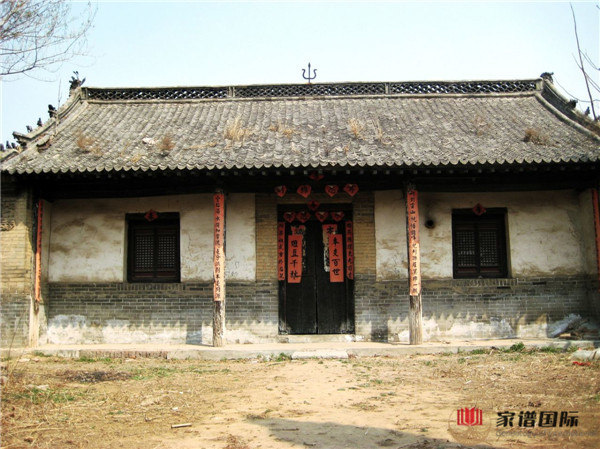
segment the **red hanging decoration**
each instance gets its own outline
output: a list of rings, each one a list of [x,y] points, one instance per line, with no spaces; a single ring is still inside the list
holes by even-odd
[[[328,212],[324,211],[317,211],[316,213],[315,211],[315,216],[321,223],[325,221],[325,220],[328,216]]]
[[[476,215],[480,216],[486,213],[486,209],[479,203],[478,204],[474,206],[472,210]]]
[[[296,217],[296,216],[295,212],[285,212],[283,215],[284,220],[288,222],[289,223],[293,222]]]
[[[296,213],[296,218],[303,223],[304,223],[310,219],[311,215],[309,212],[305,211],[302,211],[297,214]]]
[[[278,268],[278,281],[284,281],[286,273],[285,272],[285,222],[278,222],[278,228],[277,232],[278,240],[277,252]]]
[[[317,200],[312,200],[312,201],[308,203],[308,208],[312,211],[314,212],[315,211],[319,208],[320,204]]]
[[[307,198],[309,195],[310,197],[311,190],[311,186],[309,185],[302,185],[298,187],[297,192],[300,195],[305,198]]]
[[[297,226],[291,226],[291,235],[305,235],[306,233],[306,226],[304,225],[299,225]]]
[[[328,196],[333,197],[337,194],[339,190],[339,186],[335,185],[326,185],[325,188],[325,192],[326,192]]]
[[[349,279],[354,279],[354,257],[353,234],[353,225],[352,221],[347,221],[345,224],[346,251],[346,277]]]
[[[300,283],[302,276],[302,257],[303,235],[299,234],[288,236],[288,283]]]
[[[311,174],[309,176],[310,179],[315,181],[319,181],[321,180],[325,177],[323,174],[319,174],[316,172],[311,172]]]
[[[356,195],[357,192],[358,194],[359,189],[357,184],[346,184],[343,189],[346,193],[352,197]]]
[[[281,185],[276,187],[275,188],[275,193],[276,193],[278,197],[284,197],[287,191],[287,187],[285,185]]]
[[[157,219],[158,217],[158,212],[152,209],[148,210],[144,216],[144,218],[149,222],[151,222]]]
[[[342,236],[338,234],[329,234],[329,251],[330,273],[330,282],[335,283],[344,282],[343,257],[343,249]]]
[[[341,221],[343,219],[344,215],[345,214],[341,211],[337,211],[339,212],[331,212],[330,214],[333,220],[337,222]]]

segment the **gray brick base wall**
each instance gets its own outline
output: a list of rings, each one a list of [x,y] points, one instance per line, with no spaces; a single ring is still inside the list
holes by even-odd
[[[426,341],[463,338],[467,339],[478,338],[533,337],[541,338],[550,336],[560,322],[573,314],[584,317],[593,315],[592,304],[594,300],[592,281],[586,277],[556,277],[550,278],[424,281],[422,288],[424,335]],[[355,299],[356,303],[356,333],[372,340],[408,341],[408,281],[377,282],[374,276],[361,276],[356,283]]]
[[[2,298],[0,310],[0,329],[1,335],[0,348],[7,349],[25,347],[29,345],[29,327],[31,298],[27,295],[9,294],[4,294]]]
[[[49,343],[169,343],[212,344],[212,283],[158,284],[131,284],[113,283],[77,284],[55,283],[49,286],[50,299],[49,304],[47,338]],[[237,283],[231,282],[227,284],[227,299],[226,340],[230,343],[259,342],[277,334],[277,284],[267,282],[253,283],[243,282]]]
[[[50,300],[48,310],[47,340],[51,343],[171,343],[212,344],[212,283],[156,284],[60,284],[56,283],[49,286]],[[547,337],[556,329],[556,325],[570,316],[590,316],[593,312],[593,301],[597,301],[592,280],[584,277],[496,280],[464,280],[424,281],[423,294],[424,340],[500,338],[509,337]],[[408,286],[406,281],[380,282],[370,275],[357,275],[355,282],[355,318],[357,339],[382,341],[408,341]],[[277,281],[227,283],[226,342],[231,343],[252,343],[276,341],[278,334],[278,294]]]

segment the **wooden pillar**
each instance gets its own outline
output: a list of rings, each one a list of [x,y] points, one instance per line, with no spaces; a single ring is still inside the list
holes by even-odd
[[[421,344],[423,339],[422,322],[421,274],[420,257],[419,222],[418,197],[418,193],[414,185],[409,184],[406,189],[407,233],[409,284],[409,344],[414,345]]]
[[[41,263],[42,241],[42,233],[43,229],[42,225],[43,221],[43,209],[44,201],[41,199],[38,200],[37,208],[36,239],[35,266],[34,295],[36,305],[41,302]]]
[[[600,208],[598,190],[597,188],[592,188],[593,214],[594,219],[595,241],[596,256],[597,268],[598,288],[600,292]]]
[[[213,300],[214,298],[213,323],[213,347],[222,347],[225,328],[225,290],[226,286],[225,281],[225,196],[222,190],[218,190],[213,194],[214,206],[214,249],[213,253],[214,273]]]

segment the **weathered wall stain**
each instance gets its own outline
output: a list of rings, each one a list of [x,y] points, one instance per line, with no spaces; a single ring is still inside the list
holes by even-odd
[[[213,215],[212,210],[212,196],[206,194],[127,199],[73,200],[59,200],[54,203],[51,227],[49,282],[122,282],[126,280],[126,213],[143,213],[150,209],[162,212],[179,212],[181,232],[180,244],[182,281],[203,281],[212,279]],[[255,251],[254,194],[233,194],[228,196],[228,231],[227,260],[232,266],[227,272],[231,279],[251,280],[255,278]]]

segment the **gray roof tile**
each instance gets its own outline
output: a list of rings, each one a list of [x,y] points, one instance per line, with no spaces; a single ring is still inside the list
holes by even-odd
[[[11,173],[153,170],[234,169],[271,167],[382,166],[433,166],[471,164],[504,164],[578,162],[597,162],[600,155],[600,139],[565,116],[543,98],[541,86],[545,83],[537,80],[522,92],[492,92],[458,95],[451,93],[423,94],[393,94],[298,97],[250,98],[121,100],[123,97],[146,94],[127,90],[82,89],[76,92],[60,110],[58,123],[52,120],[28,135],[26,149],[2,162],[2,170]],[[179,95],[186,89],[156,90],[158,96]],[[524,142],[527,128],[538,137],[536,142]],[[38,143],[49,136],[53,139],[48,149],[38,148]],[[456,83],[451,89],[463,88]]]

